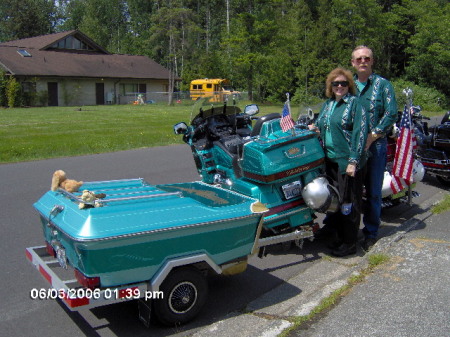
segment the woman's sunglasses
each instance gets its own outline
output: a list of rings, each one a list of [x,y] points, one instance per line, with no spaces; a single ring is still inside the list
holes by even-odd
[[[343,87],[347,87],[349,84],[349,82],[347,81],[335,81],[331,82],[331,83],[333,87],[338,87],[339,85]]]

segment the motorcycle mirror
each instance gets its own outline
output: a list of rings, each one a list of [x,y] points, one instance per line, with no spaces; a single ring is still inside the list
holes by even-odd
[[[314,120],[315,117],[314,114],[313,110],[309,108],[307,112],[308,117],[310,120]]]
[[[255,115],[259,113],[259,107],[255,104],[251,104],[246,106],[245,105],[244,112],[245,114],[251,116]]]
[[[173,126],[174,133],[178,135],[181,134],[186,134],[188,127],[186,123],[185,122],[181,122],[176,124]]]

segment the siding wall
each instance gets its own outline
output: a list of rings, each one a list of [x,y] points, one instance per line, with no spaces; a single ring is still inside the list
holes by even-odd
[[[145,84],[146,86],[147,96],[153,96],[150,94],[155,92],[160,93],[167,91],[168,81],[162,80],[147,80],[131,79],[127,80],[109,79],[72,79],[50,78],[39,79],[36,84],[36,88],[37,92],[47,92],[47,82],[54,82],[58,83],[58,106],[65,106],[90,105],[96,105],[96,83],[104,83],[104,98],[105,104],[114,104],[114,96],[120,94],[120,83],[128,83]],[[116,103],[123,104],[128,104],[136,99],[136,95],[132,94],[125,97],[121,95],[117,97]]]

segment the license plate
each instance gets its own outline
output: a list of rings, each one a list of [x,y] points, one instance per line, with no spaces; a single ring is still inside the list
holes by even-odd
[[[301,194],[301,182],[299,181],[294,181],[294,182],[287,184],[286,184],[282,186],[282,190],[286,199],[289,199],[300,196]]]
[[[66,253],[64,248],[58,246],[56,249],[56,256],[59,263],[62,268],[67,269],[67,260]]]

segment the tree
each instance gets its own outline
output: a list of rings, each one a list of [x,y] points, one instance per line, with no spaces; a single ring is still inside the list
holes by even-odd
[[[184,58],[187,53],[187,48],[193,44],[188,42],[192,37],[196,27],[193,20],[193,14],[192,10],[183,7],[181,1],[177,0],[169,0],[158,8],[152,16],[152,21],[151,36],[148,42],[149,45],[153,46],[153,57],[162,62],[168,68],[170,73],[169,82],[169,97],[168,102],[170,106],[172,102],[175,79],[184,66]]]
[[[450,46],[449,42],[450,30],[450,4],[440,5],[438,1],[423,1],[410,2],[409,6],[417,15],[416,33],[410,37],[406,52],[410,54],[411,58],[406,70],[407,78],[417,83],[427,84],[437,88],[443,92],[446,96],[450,95],[450,84],[449,80],[450,74]]]
[[[125,0],[84,0],[85,11],[81,22],[79,25],[79,29],[92,38],[97,43],[105,47],[112,52],[121,53],[122,43],[127,31],[126,20],[126,4]]]
[[[53,33],[57,22],[56,8],[53,0],[2,0],[0,3],[0,39],[3,41],[20,39]]]
[[[58,25],[55,30],[59,31],[78,30],[86,11],[86,0],[59,0],[58,12],[59,18]]]

